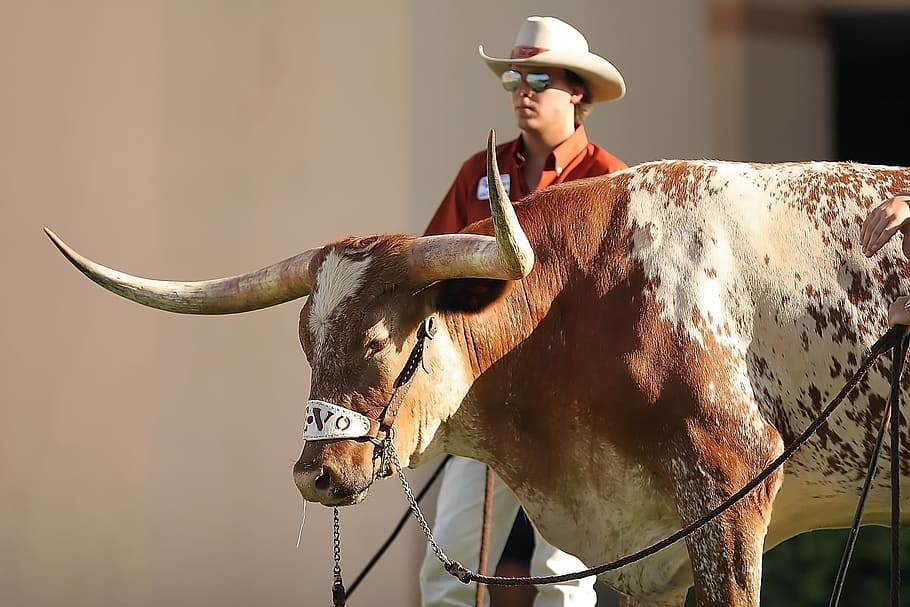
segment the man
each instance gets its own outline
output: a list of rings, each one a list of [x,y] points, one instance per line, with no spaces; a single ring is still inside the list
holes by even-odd
[[[504,185],[513,201],[551,184],[603,174],[626,168],[625,163],[588,140],[583,123],[593,103],[620,99],[625,93],[624,79],[609,61],[590,52],[585,37],[572,26],[554,17],[531,17],[522,23],[509,58],[489,57],[480,46],[479,54],[508,91],[521,136],[497,146],[497,158]],[[455,457],[448,463],[439,494],[434,534],[449,556],[475,571],[478,567],[486,468],[476,460]],[[424,234],[452,233],[490,215],[484,151],[466,160]],[[421,588],[424,606],[443,607],[474,605],[475,586],[463,584],[444,571],[432,550],[428,550],[421,571]],[[504,565],[510,555],[501,556],[517,535],[510,530],[520,530],[519,505],[512,492],[496,478],[489,549],[489,563]],[[534,607],[595,606],[594,577],[578,581],[538,587]],[[575,572],[587,568],[577,558],[551,547],[534,531],[530,575],[549,575]],[[524,571],[499,571],[503,574],[528,574],[526,558]],[[513,593],[510,600],[522,597]]]
[[[863,253],[869,258],[883,246],[899,231],[903,234],[903,249],[904,255],[910,258],[910,239],[907,234],[910,229],[910,193],[900,193],[873,208],[861,227],[860,238]],[[910,296],[901,296],[894,301],[889,308],[888,320],[890,325],[910,325]]]

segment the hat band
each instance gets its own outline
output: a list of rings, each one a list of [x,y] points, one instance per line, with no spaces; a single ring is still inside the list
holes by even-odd
[[[521,59],[531,57],[546,51],[550,49],[530,46],[517,46],[512,49],[510,58],[517,59]]]

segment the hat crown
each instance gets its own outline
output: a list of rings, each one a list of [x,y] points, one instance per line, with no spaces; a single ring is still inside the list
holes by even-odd
[[[582,53],[589,53],[589,48],[586,38],[575,28],[561,20],[553,17],[543,17],[533,16],[527,18],[521,25],[515,41],[515,47],[531,47],[540,49],[566,51]]]

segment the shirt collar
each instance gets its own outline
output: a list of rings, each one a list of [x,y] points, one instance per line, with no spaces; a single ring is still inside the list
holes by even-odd
[[[569,163],[581,153],[587,146],[589,142],[585,130],[584,125],[580,124],[575,130],[571,136],[554,149],[552,155],[555,162],[555,169],[557,173],[561,173]]]
[[[560,174],[570,162],[575,158],[588,146],[589,142],[584,125],[580,123],[571,136],[557,146],[551,153],[547,160],[546,167],[555,171]],[[514,156],[519,165],[523,164],[526,160],[523,149],[523,145],[521,137],[515,140]]]

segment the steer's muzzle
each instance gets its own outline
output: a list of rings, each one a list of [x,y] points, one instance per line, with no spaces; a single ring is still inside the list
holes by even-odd
[[[300,458],[293,468],[295,483],[305,500],[329,506],[351,505],[361,502],[365,497],[374,477],[374,466],[372,458],[373,447],[372,443],[359,443],[351,441],[314,441],[306,443]]]

